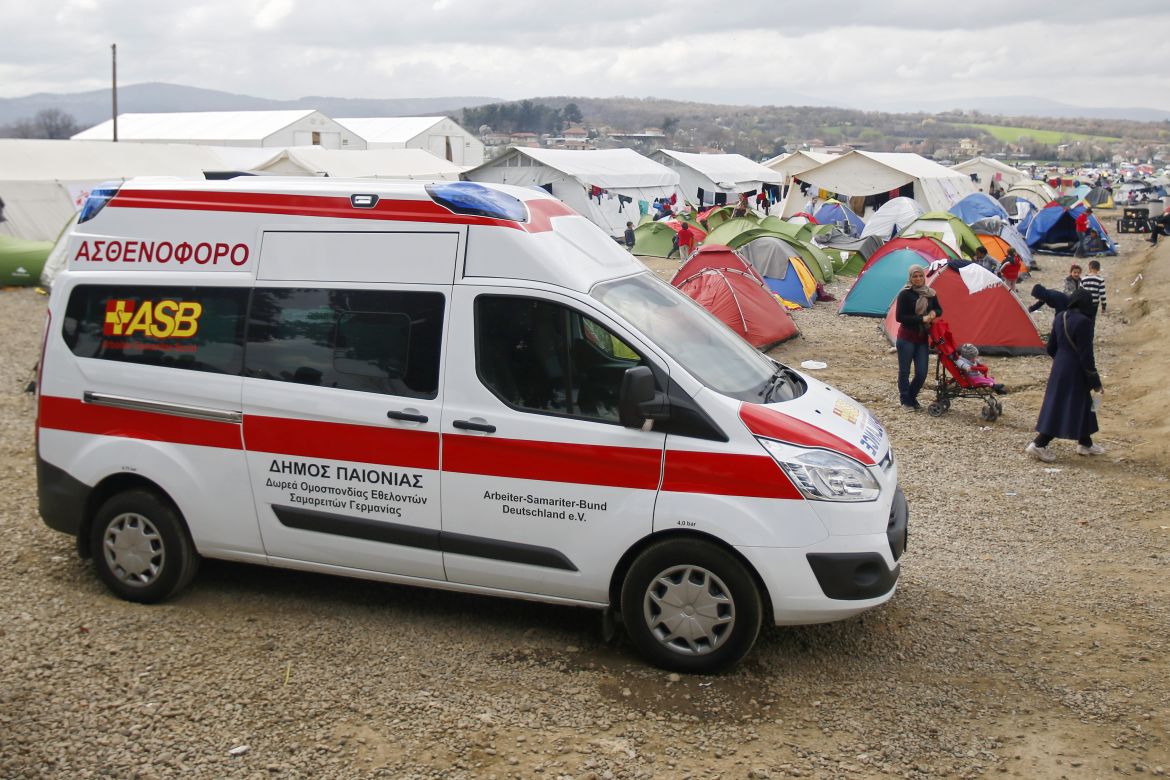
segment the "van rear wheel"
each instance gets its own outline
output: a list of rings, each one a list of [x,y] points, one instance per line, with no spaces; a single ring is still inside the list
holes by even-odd
[[[762,601],[755,581],[741,562],[728,552],[710,543],[694,539],[677,539],[657,543],[641,553],[631,566],[623,583],[621,605],[623,622],[633,643],[654,665],[674,671],[694,673],[711,673],[730,667],[741,660],[751,648],[758,635],[762,618]]]
[[[112,496],[99,509],[91,530],[91,543],[96,571],[101,579],[111,590],[124,599],[141,603],[156,603],[166,600],[188,584],[196,572],[199,559],[182,520],[174,508],[154,493],[144,490],[132,490]]]

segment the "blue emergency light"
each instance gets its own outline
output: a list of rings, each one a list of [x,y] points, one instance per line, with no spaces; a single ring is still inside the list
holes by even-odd
[[[524,222],[528,217],[528,211],[523,202],[515,197],[475,182],[460,181],[426,185],[426,190],[434,201],[455,213]]]

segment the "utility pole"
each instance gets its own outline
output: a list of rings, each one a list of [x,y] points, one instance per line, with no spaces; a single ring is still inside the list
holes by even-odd
[[[118,141],[117,119],[118,117],[117,98],[117,77],[116,54],[116,44],[111,44],[112,73],[112,93],[113,143]]]

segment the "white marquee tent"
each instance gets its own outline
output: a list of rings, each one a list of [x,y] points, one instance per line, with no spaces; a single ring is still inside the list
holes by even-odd
[[[182,143],[217,146],[278,147],[317,145],[332,149],[365,149],[365,142],[363,138],[316,110],[281,110],[271,111],[144,113],[127,113],[118,115],[118,143]],[[71,140],[88,141],[113,141],[113,122],[112,118],[74,135]]]
[[[364,139],[367,149],[394,149],[411,148],[425,150],[437,157],[464,167],[478,166],[484,162],[485,152],[484,144],[476,137],[448,117],[400,117],[342,118],[335,120],[342,126]]]
[[[812,168],[822,165],[839,156],[840,155],[803,151],[797,151],[777,156],[761,164],[782,175],[784,185],[790,184],[792,178]]]
[[[660,149],[650,154],[650,159],[660,163],[677,172],[680,178],[680,188],[688,201],[708,206],[717,203],[715,195],[722,195],[724,202],[736,203],[738,193],[758,191],[765,184],[778,186],[783,183],[783,176],[775,171],[738,154],[699,154]]]
[[[668,197],[678,192],[679,180],[678,173],[629,149],[589,150],[567,150],[515,147],[499,157],[465,173],[464,178],[474,181],[541,187],[613,236],[621,236],[628,221],[638,224],[640,217],[639,201],[652,202],[655,198]]]
[[[952,166],[952,169],[970,177],[974,175],[973,181],[979,191],[989,192],[992,181],[996,183],[1000,189],[1007,190],[1013,183],[1029,178],[1025,172],[993,158],[981,157],[972,158]]]
[[[0,221],[0,232],[29,240],[55,240],[62,228],[84,201],[90,188],[103,182],[141,176],[204,177],[204,171],[235,169],[216,149],[184,144],[125,144],[82,142],[58,140],[0,139],[0,198],[5,202],[4,221]]]
[[[378,149],[347,151],[323,149],[319,147],[294,147],[279,151],[264,162],[246,169],[254,172],[298,176],[328,176],[338,178],[379,178],[425,180],[459,180],[462,167],[423,150],[414,148]]]
[[[944,211],[963,197],[977,190],[968,176],[915,154],[868,152],[854,150],[815,168],[808,169],[799,175],[800,180],[814,187],[848,197],[865,196],[889,192],[909,185],[913,186],[913,198],[928,211]],[[787,217],[802,210],[804,205],[798,188],[791,188],[785,201],[783,215]]]

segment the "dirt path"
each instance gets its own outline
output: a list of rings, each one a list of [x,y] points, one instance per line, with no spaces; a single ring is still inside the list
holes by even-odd
[[[826,626],[766,630],[745,665],[722,677],[673,677],[644,665],[626,642],[602,643],[593,613],[206,561],[191,590],[170,604],[146,609],[113,599],[74,554],[71,540],[46,528],[36,515],[32,401],[21,389],[38,348],[44,300],[28,290],[0,292],[0,324],[9,339],[0,359],[0,593],[0,777],[7,778],[456,778],[975,777],[1070,778],[1163,773],[1170,764],[1170,517],[1165,462],[1166,338],[1167,243],[1150,259],[1135,239],[1123,236],[1123,259],[1106,261],[1113,311],[1100,323],[1098,354],[1107,389],[1100,441],[1110,450],[1104,458],[1078,458],[1065,442],[1049,468],[1024,456],[1049,369],[1047,358],[991,359],[993,373],[1011,389],[1001,421],[983,424],[976,403],[959,401],[943,419],[901,412],[894,389],[895,361],[872,321],[838,317],[831,303],[795,315],[804,335],[773,353],[790,364],[813,358],[829,364],[819,375],[873,408],[892,435],[913,515],[899,592],[890,604],[860,618]],[[1041,257],[1040,282],[1055,283],[1064,276],[1063,260]]]

